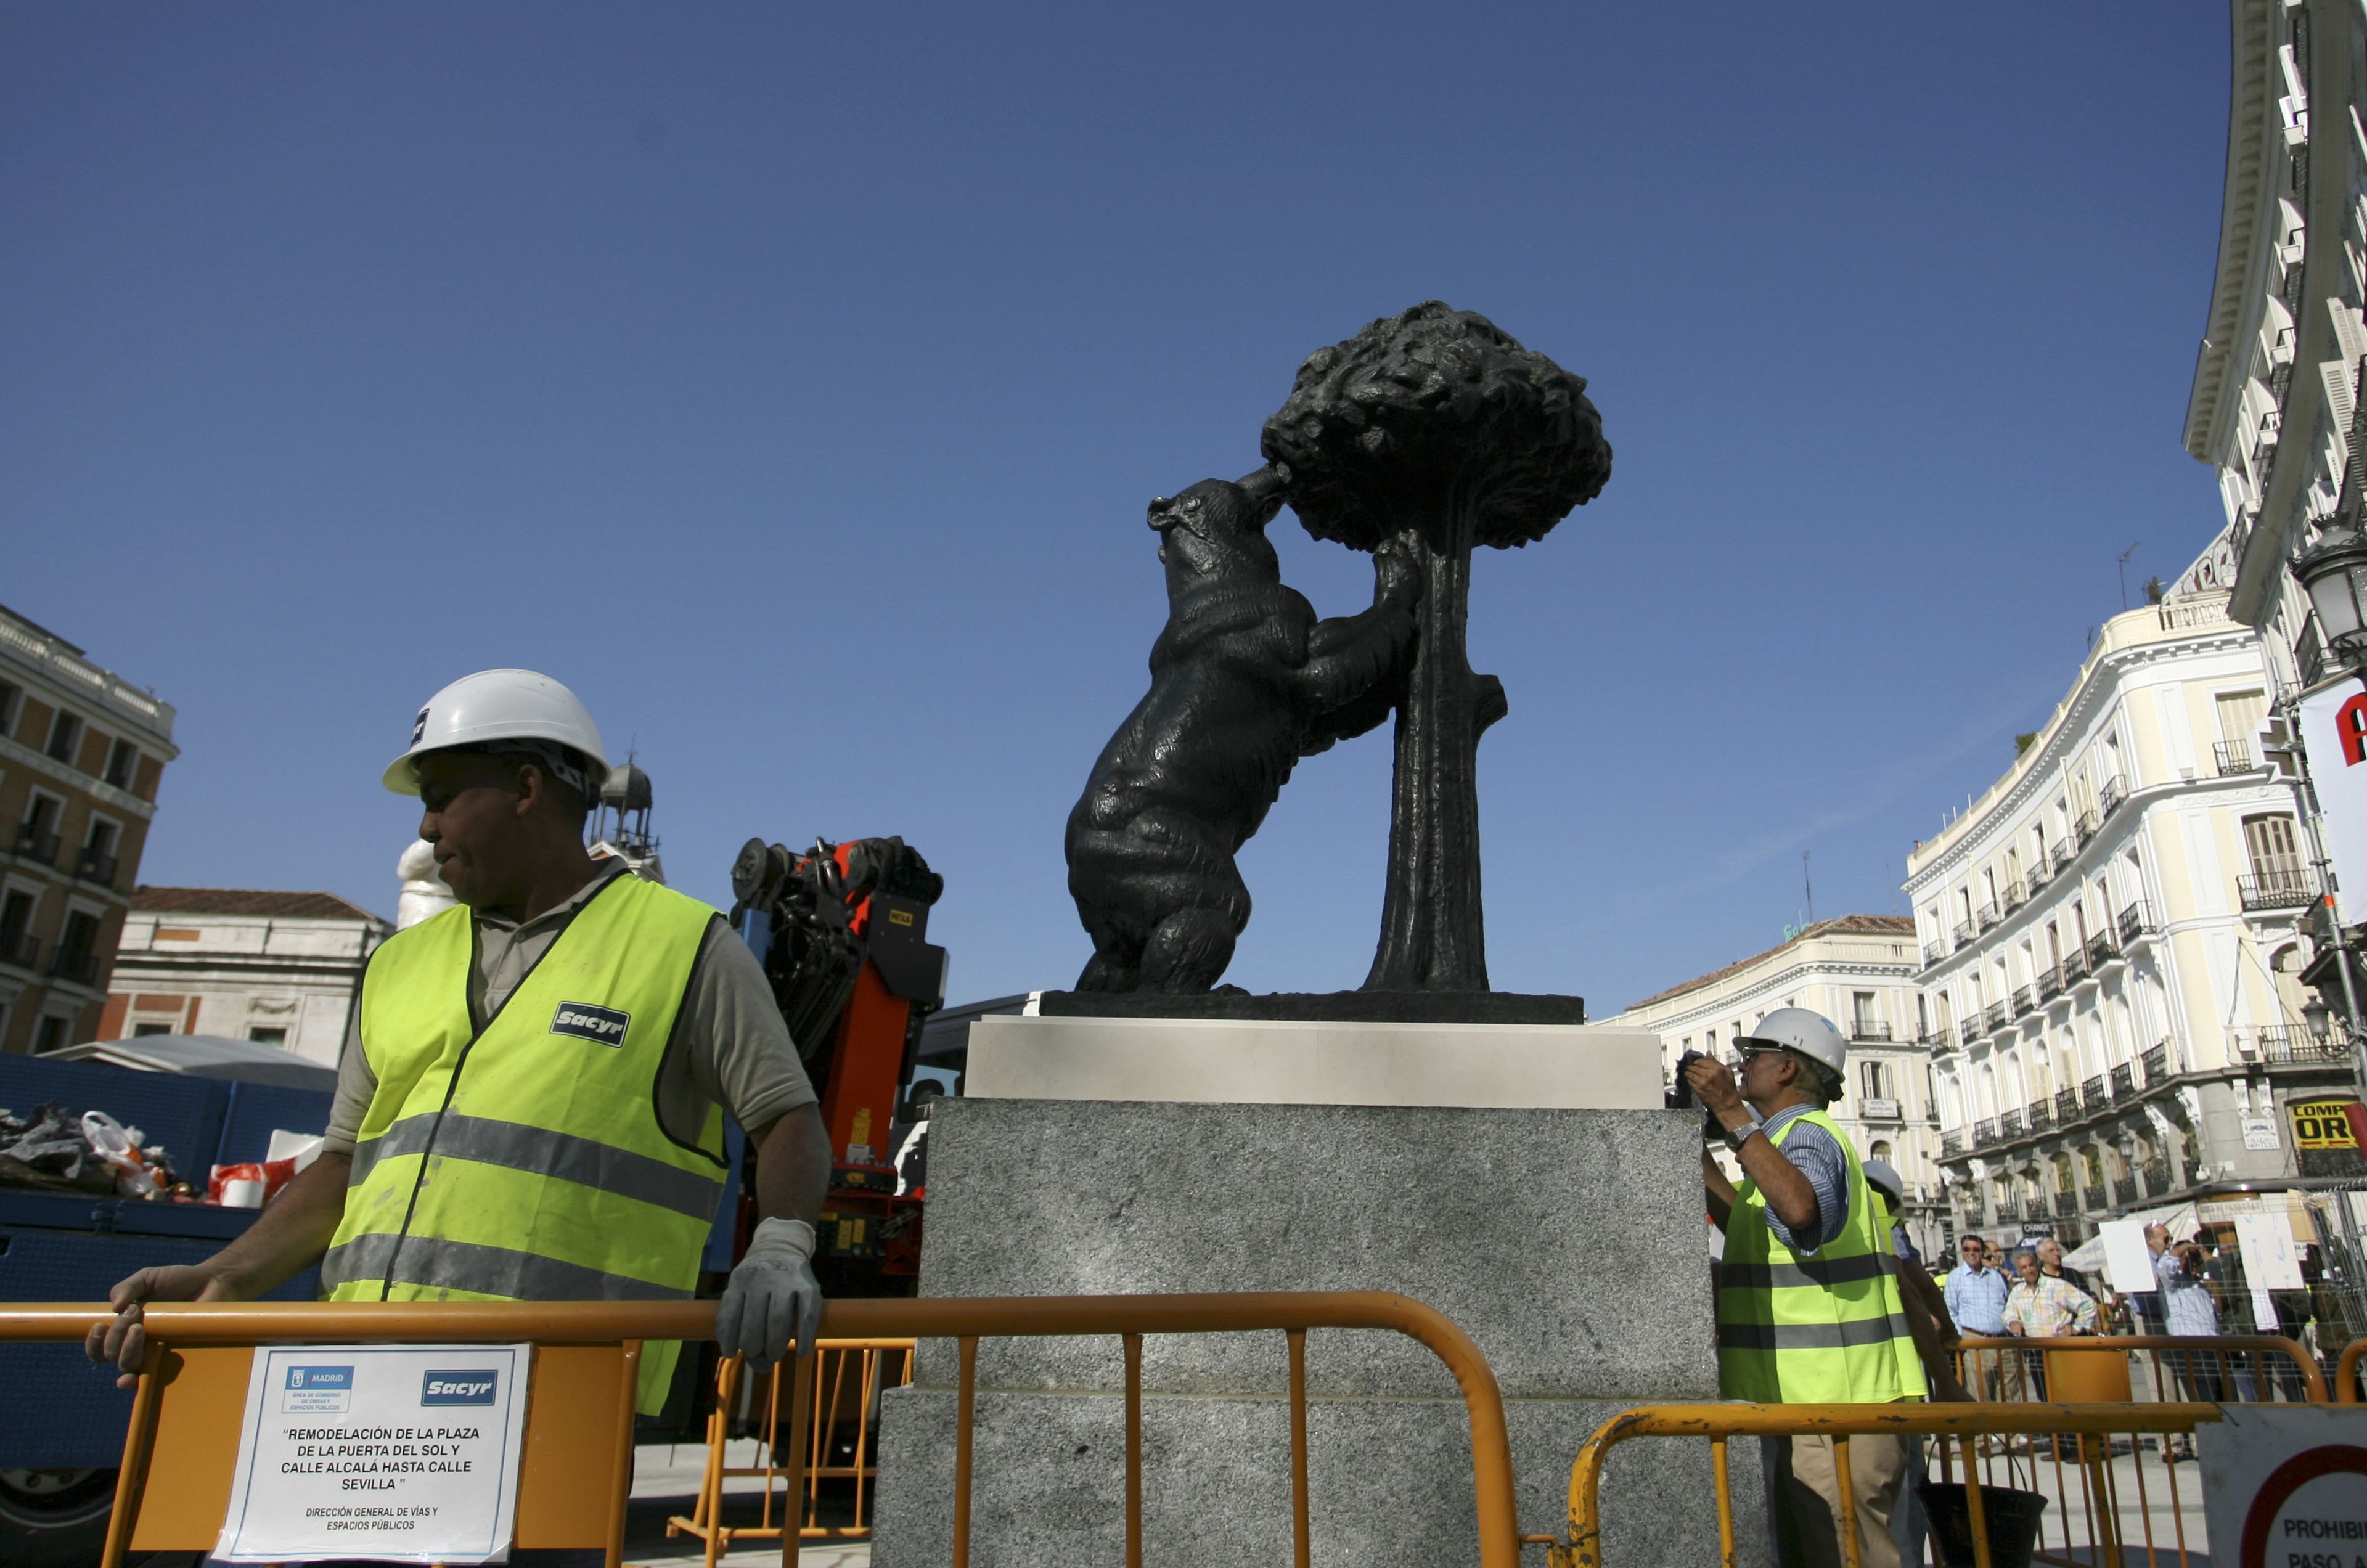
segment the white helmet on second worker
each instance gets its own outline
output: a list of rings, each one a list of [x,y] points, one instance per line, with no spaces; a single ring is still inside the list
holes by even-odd
[[[520,669],[495,669],[467,675],[436,692],[415,716],[409,749],[388,766],[381,780],[388,791],[413,796],[419,793],[414,763],[422,754],[452,748],[495,748],[503,741],[542,741],[567,748],[586,757],[595,767],[594,784],[606,778],[607,764],[600,734],[588,710],[566,686],[546,675]]]
[[[1787,1007],[1774,1010],[1761,1019],[1749,1034],[1736,1039],[1738,1049],[1754,1045],[1780,1048],[1809,1059],[1824,1069],[1824,1089],[1829,1099],[1838,1098],[1846,1083],[1846,1041],[1839,1029],[1824,1016],[1807,1009]]]

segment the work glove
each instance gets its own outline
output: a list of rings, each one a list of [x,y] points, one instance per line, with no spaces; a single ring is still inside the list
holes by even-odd
[[[732,1271],[717,1310],[717,1340],[722,1356],[743,1355],[750,1371],[764,1372],[797,1350],[811,1350],[822,1314],[823,1299],[809,1261],[817,1239],[811,1226],[798,1219],[767,1218],[759,1224],[742,1258]]]

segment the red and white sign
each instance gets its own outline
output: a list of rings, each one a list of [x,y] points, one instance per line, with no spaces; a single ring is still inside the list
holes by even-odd
[[[2300,710],[2302,737],[2322,810],[2328,852],[2338,883],[2351,901],[2367,893],[2367,694],[2355,682],[2344,681],[2303,701]]]
[[[2367,1406],[2229,1405],[2222,1421],[2202,1425],[2196,1430],[2213,1561],[2247,1568],[2357,1568],[2367,1562]]]

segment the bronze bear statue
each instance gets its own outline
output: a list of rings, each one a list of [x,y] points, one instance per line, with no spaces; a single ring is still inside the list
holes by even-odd
[[[1418,631],[1413,613],[1421,590],[1418,567],[1393,540],[1375,550],[1375,603],[1359,615],[1319,621],[1307,599],[1281,582],[1277,555],[1263,531],[1287,497],[1287,469],[1271,465],[1236,482],[1208,479],[1150,504],[1149,524],[1160,536],[1171,614],[1150,653],[1151,687],[1102,751],[1066,827],[1069,886],[1095,951],[1074,987],[1081,992],[1206,993],[1224,973],[1252,905],[1233,857],[1261,824],[1298,760],[1375,728],[1398,705]]]

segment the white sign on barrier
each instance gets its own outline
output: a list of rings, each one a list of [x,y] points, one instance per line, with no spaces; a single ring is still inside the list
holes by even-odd
[[[479,1563],[506,1561],[512,1538],[531,1346],[522,1345],[261,1347],[255,1352],[230,1506],[213,1557],[229,1562],[295,1562],[361,1558],[405,1563]]]
[[[2367,1407],[2228,1404],[2223,1421],[2202,1424],[2196,1428],[2212,1562],[2237,1568],[2351,1568],[2367,1558]]]
[[[2159,1288],[2153,1255],[2145,1236],[2145,1222],[2132,1219],[2105,1222],[2099,1227],[2105,1251],[2105,1271],[2112,1290],[2123,1295],[2154,1291]]]

